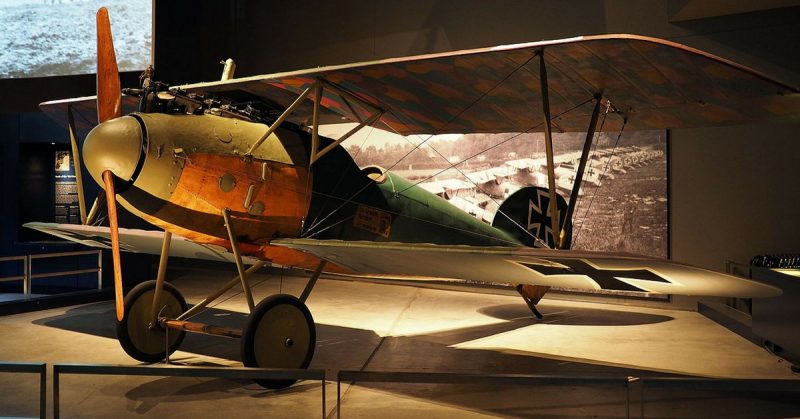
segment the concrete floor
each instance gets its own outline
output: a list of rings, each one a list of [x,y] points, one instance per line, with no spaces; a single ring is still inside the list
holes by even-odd
[[[768,378],[797,379],[786,362],[695,312],[545,299],[539,306],[546,319],[535,321],[519,297],[336,280],[321,279],[307,302],[317,325],[317,349],[311,368],[325,369],[331,381],[339,370],[476,372],[485,373],[606,375],[614,377],[680,375],[732,378]],[[246,380],[68,375],[61,378],[61,413],[65,417],[214,417],[223,414],[230,417],[320,417],[321,384],[304,381],[282,391],[268,391]],[[625,417],[627,396],[622,389],[578,387],[536,387],[436,384],[342,384],[342,417]],[[114,336],[114,302],[106,302],[0,317],[0,361],[137,365],[123,352]],[[800,416],[800,395],[648,390],[645,397],[647,417],[777,417]],[[189,334],[171,361],[184,365],[215,366],[240,366],[239,341]],[[0,416],[36,416],[38,407],[37,376],[0,373]],[[230,276],[232,272],[172,270],[169,277],[191,304],[199,301]],[[215,306],[196,320],[239,328],[245,320],[246,305],[242,297],[231,291]],[[299,295],[307,279],[277,275],[256,275],[253,280],[256,301],[277,292]],[[335,417],[335,381],[327,382],[328,417]]]

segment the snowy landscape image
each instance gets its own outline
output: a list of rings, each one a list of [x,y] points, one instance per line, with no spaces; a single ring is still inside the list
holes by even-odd
[[[118,64],[121,71],[144,70],[150,62],[152,43],[152,0],[0,0],[0,23],[4,31],[0,38],[0,78],[16,78],[95,73],[96,55],[96,33],[95,12],[105,5],[109,10]]]

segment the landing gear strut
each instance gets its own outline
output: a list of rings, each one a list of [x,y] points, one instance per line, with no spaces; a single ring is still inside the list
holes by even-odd
[[[515,288],[516,290],[521,296],[537,319],[543,319],[543,315],[538,310],[536,306],[545,294],[550,288],[549,286],[543,286],[519,284]]]

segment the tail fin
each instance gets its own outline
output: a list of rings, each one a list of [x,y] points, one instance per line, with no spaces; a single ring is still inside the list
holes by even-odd
[[[553,233],[549,212],[549,204],[550,198],[548,188],[531,186],[520,189],[510,196],[501,204],[497,213],[494,218],[492,225],[507,232],[529,247],[542,247],[542,243],[546,243],[551,248],[556,248],[556,238],[560,232]],[[571,245],[572,228],[571,221],[566,219],[567,207],[567,202],[562,196],[557,194],[557,204],[560,228],[565,230],[565,244],[564,248],[568,249]],[[534,239],[536,236],[539,240]]]

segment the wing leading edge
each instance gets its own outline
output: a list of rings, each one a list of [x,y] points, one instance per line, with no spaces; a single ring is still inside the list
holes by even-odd
[[[618,130],[627,118],[627,129],[636,130],[743,124],[756,121],[797,119],[800,109],[800,90],[749,68],[711,54],[666,40],[635,35],[616,34],[590,36],[383,60],[175,87],[189,92],[224,96],[253,95],[286,106],[302,91],[321,79],[387,112],[373,125],[405,135],[411,134],[529,132],[541,131],[542,104],[538,54],[543,53],[547,64],[551,113],[557,116],[553,122],[555,130],[582,132],[586,129],[594,95],[600,93],[619,113],[605,122],[607,131]],[[322,106],[354,122],[365,119],[369,113],[355,110],[341,94],[325,89]]]
[[[24,224],[25,227],[37,230],[63,239],[95,248],[110,249],[111,245],[109,228],[100,226],[89,226],[66,224],[32,222]],[[187,258],[229,262],[234,263],[234,255],[222,247],[197,243],[180,236],[173,234],[170,245],[170,256]],[[164,235],[163,231],[155,231],[119,228],[121,250],[139,253],[160,255]],[[242,261],[247,264],[254,264],[258,259],[244,256]]]
[[[594,252],[566,251],[517,247],[485,247],[366,242],[352,242],[333,240],[294,239],[278,239],[270,244],[303,251],[363,275],[395,276],[401,280],[405,276],[516,284],[542,285],[576,289],[634,291],[668,294],[749,298],[760,298],[781,295],[780,289],[753,281],[665,260],[647,258],[630,255]]]

